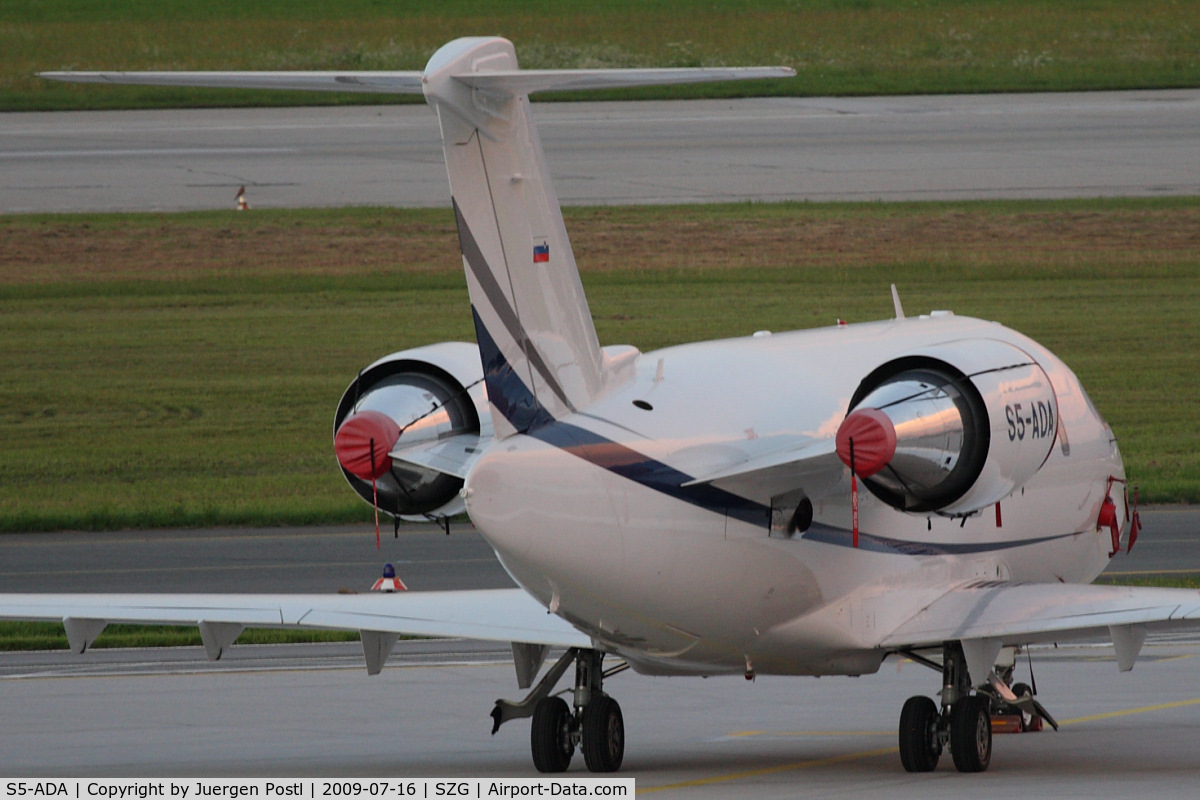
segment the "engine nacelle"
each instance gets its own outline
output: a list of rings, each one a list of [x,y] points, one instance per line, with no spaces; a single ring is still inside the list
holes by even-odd
[[[924,349],[881,365],[863,380],[852,398],[849,413],[837,433],[838,453],[877,498],[904,511],[967,514],[997,502],[1028,481],[1048,459],[1058,431],[1058,404],[1049,377],[1031,356],[1011,344],[995,340],[970,340]]]
[[[378,509],[394,516],[418,520],[461,513],[465,507],[459,495],[464,480],[441,472],[390,458],[387,453],[465,433],[491,435],[491,427],[478,348],[475,344],[453,342],[396,352],[377,361],[362,371],[343,394],[334,419],[334,447],[340,465],[350,486],[370,504],[376,496]]]

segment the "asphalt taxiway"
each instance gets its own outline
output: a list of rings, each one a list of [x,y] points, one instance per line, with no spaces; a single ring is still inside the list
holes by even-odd
[[[454,524],[448,536],[436,525],[405,525],[397,538],[389,527],[382,532],[377,549],[374,529],[369,525],[281,528],[232,528],[89,532],[61,532],[0,535],[0,592],[225,592],[314,593],[365,590],[381,575],[384,563],[393,563],[405,584],[413,590],[510,588],[514,585],[483,538],[471,526]]]
[[[0,535],[0,592],[244,592],[297,593],[365,590],[381,573],[383,563],[393,563],[402,579],[413,590],[508,588],[514,585],[488,545],[469,524],[453,524],[449,536],[433,525],[405,525],[397,538],[390,529],[384,530],[377,546],[373,527],[366,525],[289,528],[67,532]],[[1106,572],[1117,578],[1150,574],[1200,574],[1200,507],[1162,506],[1142,509],[1143,531],[1132,552],[1117,553]]]
[[[564,204],[678,203],[750,200],[888,200],[1195,195],[1200,192],[1200,160],[1195,157],[1200,127],[1200,90],[875,98],[762,98],[739,100],[618,103],[534,103],[534,113],[558,196]],[[436,116],[424,105],[5,114],[0,131],[0,213],[20,212],[233,209],[236,189],[245,184],[251,207],[447,206],[449,198]]]
[[[902,771],[896,750],[896,722],[903,699],[913,694],[934,694],[939,677],[921,666],[889,659],[877,675],[859,678],[664,679],[624,674],[606,686],[624,707],[627,741],[622,777],[635,777],[639,793],[695,798],[1048,796],[1053,797],[1194,797],[1200,776],[1200,692],[1195,688],[1200,645],[1150,644],[1132,673],[1120,674],[1105,647],[1034,651],[1034,668],[1041,698],[1063,724],[1061,730],[995,737],[991,769],[980,775],[959,775],[946,755],[935,773],[913,776]],[[535,776],[528,751],[528,722],[512,721],[491,737],[488,713],[495,698],[518,696],[510,664],[497,663],[486,653],[455,653],[451,642],[437,666],[419,663],[419,653],[400,652],[378,677],[337,660],[353,658],[343,645],[298,648],[339,652],[273,661],[241,656],[226,664],[135,672],[91,666],[81,675],[67,677],[45,662],[1,678],[0,772],[7,776],[329,776],[486,777]],[[577,754],[567,777],[589,775]]]

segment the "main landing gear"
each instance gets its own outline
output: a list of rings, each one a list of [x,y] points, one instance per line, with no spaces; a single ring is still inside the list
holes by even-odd
[[[494,734],[505,721],[531,716],[531,749],[535,767],[542,773],[564,772],[568,767],[577,747],[582,750],[587,768],[593,772],[615,772],[621,767],[624,751],[624,727],[622,711],[616,700],[603,692],[603,680],[628,668],[624,662],[605,672],[602,668],[603,653],[597,650],[570,648],[555,664],[524,700],[517,703],[498,699],[492,713]],[[560,677],[573,662],[575,666],[575,683],[571,705],[557,694],[551,694]]]
[[[943,656],[941,664],[912,652],[905,653],[913,660],[942,672],[943,680],[940,709],[929,697],[917,696],[908,699],[902,709],[899,727],[899,748],[902,765],[907,772],[928,772],[934,770],[944,749],[949,746],[955,767],[961,772],[982,772],[989,767],[992,749],[993,715],[999,721],[1013,719],[1015,726],[1003,730],[1040,730],[1043,719],[1057,729],[1058,725],[1023,683],[1009,687],[1013,666],[1001,671],[1002,677],[992,672],[987,683],[974,692],[960,642],[948,642],[943,645]]]

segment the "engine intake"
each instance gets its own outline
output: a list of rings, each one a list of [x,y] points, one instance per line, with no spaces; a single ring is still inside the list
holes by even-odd
[[[334,449],[344,475],[354,490],[369,503],[377,496],[379,509],[394,516],[419,519],[456,514],[462,510],[459,495],[463,479],[389,457],[391,451],[430,443],[462,433],[481,433],[482,386],[476,386],[480,369],[476,346],[454,343],[393,354],[367,368],[351,383],[341,398],[334,421]],[[445,348],[455,348],[447,359]],[[471,352],[456,352],[465,347]]]
[[[860,385],[851,401],[850,412],[837,431],[837,452],[876,497],[893,507],[910,512],[969,513],[1001,500],[1033,476],[1049,456],[1057,431],[1057,403],[1050,381],[1040,366],[1021,350],[997,340],[979,340],[946,345],[891,361],[872,372]]]

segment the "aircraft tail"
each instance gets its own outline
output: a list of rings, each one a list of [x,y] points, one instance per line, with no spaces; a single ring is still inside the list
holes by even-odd
[[[603,389],[603,359],[538,136],[531,119],[527,93],[506,82],[480,89],[470,84],[469,76],[482,70],[520,75],[512,45],[503,39],[460,39],[440,49],[426,69],[426,97],[438,113],[454,208],[485,377],[497,438],[528,430],[588,405]]]
[[[439,114],[446,162],[487,387],[497,438],[529,430],[587,406],[610,387],[615,374],[600,348],[556,196],[530,111],[529,92],[550,89],[580,89],[781,76],[792,72],[781,68],[601,70],[519,70],[513,44],[501,38],[464,38],[445,45],[431,58],[424,75],[425,96]]]

